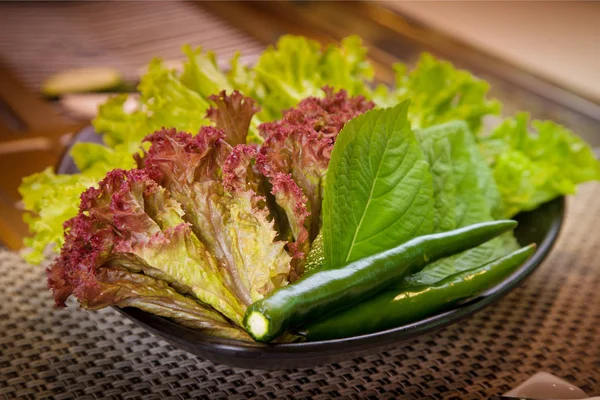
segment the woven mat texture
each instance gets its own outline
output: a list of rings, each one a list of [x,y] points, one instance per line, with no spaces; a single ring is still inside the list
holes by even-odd
[[[549,257],[527,281],[500,301],[463,322],[401,344],[391,351],[311,369],[269,371],[236,369],[206,361],[169,345],[143,330],[111,309],[94,312],[81,311],[74,306],[64,309],[53,309],[50,293],[46,290],[44,268],[26,265],[16,254],[6,251],[0,253],[0,286],[3,290],[0,303],[0,395],[9,398],[138,398],[185,398],[198,397],[215,399],[270,398],[411,398],[476,399],[506,392],[535,373],[544,370],[563,378],[580,387],[590,395],[600,395],[600,296],[599,239],[595,231],[600,222],[600,184],[589,184],[582,187],[578,196],[569,200],[566,223],[555,248]]]

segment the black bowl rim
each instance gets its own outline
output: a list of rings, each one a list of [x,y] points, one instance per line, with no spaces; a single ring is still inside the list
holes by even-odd
[[[137,324],[159,336],[193,353],[205,355],[213,355],[217,358],[270,359],[274,360],[278,359],[283,360],[292,355],[294,360],[307,360],[312,358],[352,351],[358,351],[375,347],[380,347],[423,334],[457,322],[497,301],[517,286],[537,268],[550,252],[557,239],[564,222],[565,216],[566,198],[561,196],[542,206],[557,206],[556,214],[552,220],[547,233],[532,257],[509,277],[489,290],[452,309],[409,324],[369,334],[331,340],[278,344],[265,344],[214,337],[179,325],[165,318],[134,308],[124,308],[114,307],[117,311]],[[70,173],[74,166],[67,152],[57,167],[57,173]],[[83,137],[92,135],[94,129],[90,126],[84,129],[76,135],[71,145]],[[92,141],[99,142],[99,134]]]

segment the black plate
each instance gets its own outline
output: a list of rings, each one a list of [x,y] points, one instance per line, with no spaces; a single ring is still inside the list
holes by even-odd
[[[164,318],[133,308],[116,309],[122,314],[146,329],[167,341],[189,352],[213,361],[243,368],[266,369],[275,369],[299,367],[311,367],[316,365],[346,360],[357,356],[379,352],[396,345],[402,341],[457,322],[497,301],[521,283],[544,259],[550,251],[558,236],[565,214],[565,198],[561,197],[541,206],[533,211],[516,215],[519,225],[514,233],[521,245],[535,243],[539,246],[533,257],[506,280],[479,296],[451,310],[411,324],[371,334],[342,339],[316,342],[270,345],[256,344],[207,336],[193,330],[182,327]],[[94,133],[92,127],[85,129],[76,137],[76,141],[91,142],[100,142],[100,136]],[[78,171],[69,156],[65,156],[59,165],[58,172],[71,173]]]

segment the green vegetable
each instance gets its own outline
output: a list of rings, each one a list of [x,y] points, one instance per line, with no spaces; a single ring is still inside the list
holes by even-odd
[[[493,179],[491,169],[487,166],[467,125],[463,122],[451,122],[417,131],[417,138],[426,160],[429,164],[432,177],[434,197],[433,224],[433,232],[443,232],[476,223],[493,220],[493,214],[502,214],[500,195]],[[433,284],[451,275],[479,266],[503,256],[518,248],[512,233],[508,232],[503,235],[468,251],[430,263],[422,270],[407,277],[398,283],[398,287],[419,286]],[[308,269],[315,272],[325,267],[323,261],[325,257],[322,246],[314,244],[309,255],[310,263]],[[354,313],[355,308],[377,313],[380,305],[376,299],[366,299],[361,304],[349,309],[346,313]],[[337,209],[345,210],[346,202],[335,203]],[[354,192],[347,192],[346,197],[354,197]],[[366,145],[361,151],[366,152],[371,149]],[[341,215],[347,215],[344,210]]]
[[[424,53],[414,69],[410,73],[404,64],[397,64],[393,67],[396,71],[396,85],[391,94],[398,102],[409,98],[413,106],[409,111],[409,115],[413,128],[423,128],[450,121],[456,120],[465,121],[471,130],[476,132],[480,129],[484,115],[498,114],[502,105],[496,100],[487,99],[490,84],[475,77],[467,71],[456,69],[451,63],[435,59],[432,55]]]
[[[483,243],[500,234],[514,228],[518,224],[514,221],[494,221],[473,225],[452,231],[418,237],[389,250],[349,263],[340,268],[317,272],[275,291],[267,297],[252,304],[246,311],[244,318],[244,325],[249,334],[257,341],[270,342],[289,329],[343,310],[383,290],[407,275],[416,272],[428,263],[468,249]]]
[[[432,179],[428,164],[411,129],[407,119],[408,101],[392,108],[370,111],[351,120],[340,132],[332,153],[324,190],[323,211],[323,239],[326,268],[336,268],[358,259],[389,249],[414,237],[433,232],[433,192]]]
[[[344,311],[300,329],[302,335],[309,341],[326,340],[348,337],[371,333],[397,327],[426,318],[436,313],[449,308],[464,300],[477,295],[507,278],[535,252],[535,245],[530,245],[484,265],[454,274],[432,285],[413,286],[385,291],[364,302]]]
[[[417,131],[417,136],[427,160],[430,164],[433,178],[436,222],[434,232],[440,232],[466,226],[470,224],[501,218],[504,212],[501,198],[490,169],[486,164],[468,127],[465,122],[451,122]],[[417,274],[407,277],[406,281],[414,285],[432,284],[452,274],[481,265],[505,255],[518,248],[511,231],[506,234],[469,251],[430,264]]]
[[[258,101],[263,110],[259,115],[261,120],[270,121],[281,117],[282,111],[294,106],[308,96],[323,96],[322,87],[328,86],[338,89],[344,89],[352,96],[369,94],[370,90],[369,84],[373,77],[373,70],[366,58],[366,51],[360,38],[353,36],[343,39],[339,46],[330,45],[323,50],[318,42],[303,37],[284,35],[279,40],[276,46],[267,48],[253,68],[239,69],[230,79],[235,82],[241,82],[240,74],[247,80],[239,90]]]
[[[24,202],[24,207],[32,213],[25,214],[24,219],[27,224],[31,233],[35,232],[35,237],[25,238],[24,243],[27,248],[24,256],[29,262],[39,264],[44,260],[46,247],[51,245],[55,249],[61,249],[64,243],[63,232],[63,226],[66,217],[71,217],[77,214],[80,196],[86,188],[95,184],[101,178],[90,177],[86,175],[57,175],[49,167],[40,172],[24,178],[19,190]]]
[[[426,161],[430,167],[433,189],[433,232],[442,232],[475,223],[492,220],[503,213],[500,195],[494,181],[491,170],[486,164],[467,125],[463,122],[451,122],[417,131],[416,138]],[[504,237],[496,239],[468,252],[433,263],[415,276],[406,277],[415,284],[427,284],[435,282],[451,274],[480,265],[506,254],[516,248],[516,243],[509,232]],[[361,181],[349,179],[352,183],[341,188],[346,191],[337,197],[337,201],[331,207],[341,221],[332,225],[332,229],[338,229],[342,235],[352,231],[345,227],[352,221],[347,217],[351,214],[348,200],[343,202],[343,198],[360,198],[363,192],[358,186]],[[338,161],[334,150],[325,193],[332,193],[336,188],[336,179],[333,174],[338,171],[333,164]],[[374,154],[372,142],[365,141],[355,143],[355,154],[369,153]],[[349,154],[347,158],[355,163],[347,168],[365,168],[364,164],[356,155]],[[394,207],[390,207],[377,218],[366,218],[367,223],[379,220],[397,220],[384,217]],[[329,209],[324,210],[324,225],[323,232],[326,238],[328,228],[327,219]],[[360,117],[350,123],[340,135],[342,139],[346,130],[352,128]],[[352,176],[347,172],[342,172],[342,178]],[[374,124],[386,124],[386,120],[379,120]],[[340,138],[335,146],[342,148]],[[320,250],[317,246],[311,253],[315,253]],[[312,271],[320,268],[317,266],[311,266]],[[319,259],[319,255],[313,254],[313,259]],[[332,245],[333,248],[339,249],[340,245]],[[397,157],[391,162],[399,162]],[[370,254],[366,251],[363,256]],[[364,234],[359,231],[357,235]]]
[[[416,131],[416,136],[431,170],[433,182],[435,200],[434,209],[434,231],[439,232],[481,221],[493,219],[502,215],[500,194],[493,178],[491,169],[486,165],[485,161],[479,151],[473,135],[465,122],[455,121]]]
[[[425,158],[429,164],[432,177],[434,205],[433,214],[433,232],[442,232],[475,223],[492,220],[503,213],[500,195],[494,181],[491,170],[486,164],[465,122],[450,122],[417,131],[416,135]],[[500,237],[466,253],[442,260],[427,266],[418,276],[406,278],[421,283],[425,281],[434,282],[458,271],[480,265],[508,253],[516,248],[510,232]],[[325,268],[323,245],[315,240],[307,260],[307,269],[313,271]],[[336,203],[341,215],[345,215],[346,202]],[[363,152],[370,151],[370,147],[364,147]],[[354,196],[348,192],[348,197]]]
[[[549,121],[533,121],[532,125],[538,133],[529,132],[529,116],[525,113],[520,113],[516,117],[507,119],[490,134],[479,138],[481,150],[492,167],[494,176],[506,207],[505,216],[511,216],[521,211],[535,209],[541,204],[561,195],[574,193],[578,184],[592,180],[600,180],[600,165],[591,148],[582,140],[565,127]]]

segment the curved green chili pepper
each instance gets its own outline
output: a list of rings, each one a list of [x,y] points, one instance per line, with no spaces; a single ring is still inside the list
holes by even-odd
[[[420,320],[483,292],[508,277],[535,252],[535,245],[533,244],[484,265],[454,274],[433,285],[428,285],[408,287],[403,290],[388,290],[373,297],[347,310],[307,326],[300,330],[302,335],[312,341],[334,339],[371,333],[400,326],[409,323]]]
[[[336,313],[380,292],[409,274],[417,272],[430,262],[473,248],[517,226],[515,221],[505,220],[480,223],[451,231],[418,237],[387,251],[355,261],[341,268],[316,272],[292,284],[280,288],[267,297],[252,304],[245,313],[244,326],[251,336],[258,341],[269,342],[287,330],[308,322]]]

